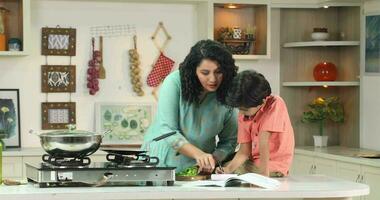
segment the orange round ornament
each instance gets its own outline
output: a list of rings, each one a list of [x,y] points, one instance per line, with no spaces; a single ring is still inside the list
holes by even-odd
[[[333,63],[327,62],[323,62],[318,64],[314,67],[313,73],[314,79],[317,81],[335,81],[337,77],[337,71],[336,67]]]

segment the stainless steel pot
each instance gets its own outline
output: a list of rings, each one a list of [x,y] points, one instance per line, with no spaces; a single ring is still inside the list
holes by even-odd
[[[102,134],[85,131],[75,130],[75,126],[70,126],[68,130],[64,130],[49,132],[38,134],[42,148],[50,155],[54,157],[65,158],[82,158],[91,155],[99,149],[100,145],[105,134],[106,134],[112,131],[107,131]]]

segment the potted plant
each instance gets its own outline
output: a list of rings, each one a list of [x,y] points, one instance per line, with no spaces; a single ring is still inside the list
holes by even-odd
[[[334,97],[324,98],[318,97],[311,102],[313,103],[308,104],[309,110],[303,113],[302,119],[301,121],[305,123],[317,123],[319,127],[319,135],[313,136],[314,140],[314,146],[321,147],[327,146],[328,136],[324,136],[324,128],[326,121],[330,120],[330,121],[338,123],[344,123],[344,112],[342,104],[340,102],[338,97]]]

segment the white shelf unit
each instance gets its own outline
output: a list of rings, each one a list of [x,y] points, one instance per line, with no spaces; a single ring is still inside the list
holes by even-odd
[[[307,82],[283,82],[283,84],[281,85],[288,87],[316,87],[323,86],[321,87],[339,86],[343,87],[348,86],[360,86],[360,83],[357,81],[322,81],[318,82],[311,81]]]
[[[304,146],[313,145],[313,132],[318,131],[316,126],[312,124],[301,123],[303,112],[308,110],[307,105],[315,99],[319,97],[327,98],[330,97],[338,97],[343,105],[345,114],[345,121],[341,124],[327,122],[325,126],[326,133],[329,137],[329,145],[337,145],[351,147],[359,147],[360,133],[360,122],[358,113],[360,113],[360,82],[358,78],[360,75],[360,51],[361,47],[360,36],[360,30],[361,6],[337,6],[326,8],[281,8],[280,13],[281,17],[280,36],[280,42],[281,46],[280,55],[280,81],[281,83],[280,94],[287,104],[289,113],[295,134],[296,146]],[[337,71],[337,81],[325,82],[314,81],[313,74],[315,66],[322,62],[330,62],[336,65]],[[327,28],[330,34],[330,41],[308,41],[311,33],[315,27],[323,27]]]
[[[233,55],[233,58],[237,60],[253,60],[266,59],[270,59],[270,55]]]
[[[253,1],[249,0],[213,0],[209,5],[209,11],[210,15],[209,17],[211,29],[209,29],[208,38],[216,40],[216,33],[219,28],[224,27],[239,27],[244,31],[248,25],[256,27],[255,40],[251,46],[248,54],[234,54],[233,58],[237,60],[247,60],[270,59],[271,55],[270,43],[271,39],[271,7],[270,1],[266,0]],[[238,5],[239,9],[229,9],[222,6],[224,5],[228,5],[233,4]]]
[[[339,46],[358,46],[360,45],[360,41],[308,41],[304,42],[294,42],[286,43],[282,46],[285,47],[320,47]]]
[[[3,6],[10,10],[11,14],[8,18],[8,27],[9,29],[7,37],[10,38],[17,38],[21,39],[22,43],[22,51],[0,51],[0,57],[5,56],[28,56],[30,48],[31,22],[30,20],[31,10],[30,0],[13,0],[11,1],[4,1]]]
[[[25,51],[0,51],[0,56],[26,56],[29,54]]]

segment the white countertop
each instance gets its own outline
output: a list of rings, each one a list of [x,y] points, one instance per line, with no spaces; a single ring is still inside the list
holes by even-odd
[[[337,179],[319,175],[310,175],[308,176],[290,177],[279,179],[282,183],[279,189],[271,190],[250,187],[184,187],[180,185],[185,182],[176,182],[174,186],[143,186],[133,187],[129,186],[123,187],[99,187],[43,188],[39,188],[32,184],[17,186],[0,186],[0,199],[13,200],[33,200],[37,199],[42,200],[65,200],[69,199],[94,200],[108,200],[137,199],[214,199],[218,198],[225,199],[233,199],[280,198],[285,198],[289,199],[294,198],[339,198],[368,195],[369,191],[369,187],[363,184]]]
[[[338,160],[340,161],[353,163],[371,166],[374,167],[380,167],[380,159],[368,158],[362,158],[355,156],[358,154],[380,154],[380,152],[372,150],[357,148],[351,148],[338,146],[320,147],[308,146],[304,146],[302,147],[296,147],[295,152],[297,154],[316,156],[328,159]]]

